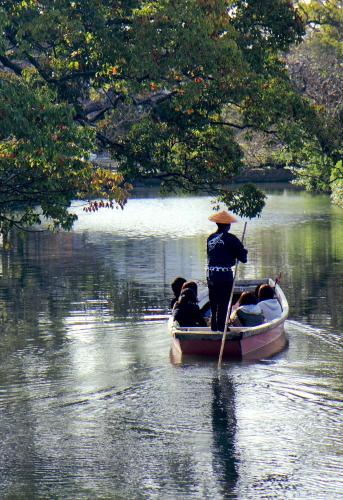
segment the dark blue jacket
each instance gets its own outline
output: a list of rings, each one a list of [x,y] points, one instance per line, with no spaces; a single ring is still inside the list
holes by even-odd
[[[226,230],[219,232],[215,232],[208,237],[207,244],[208,267],[231,267],[235,265],[237,259],[243,263],[247,263],[247,251],[237,237]]]

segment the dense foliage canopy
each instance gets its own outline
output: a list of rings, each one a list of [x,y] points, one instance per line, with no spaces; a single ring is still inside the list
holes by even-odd
[[[214,194],[239,214],[250,217],[260,213],[263,206],[263,195],[253,187],[232,191],[223,189],[223,183],[232,182],[244,167],[241,134],[256,131],[285,144],[298,154],[305,146],[299,139],[300,130],[311,141],[317,127],[314,109],[295,91],[287,73],[283,54],[304,35],[304,21],[290,0],[157,0],[152,2],[139,0],[40,0],[8,1],[0,0],[0,95],[0,230],[5,233],[12,225],[29,225],[39,220],[41,213],[57,226],[70,227],[74,218],[66,210],[74,197],[107,197],[121,206],[125,204],[132,183],[158,179],[165,190],[204,191]],[[111,169],[97,168],[89,160],[91,152],[106,149],[113,161]],[[97,209],[99,204],[91,202],[90,209]]]
[[[343,206],[343,167],[342,163],[343,151],[343,6],[342,0],[312,0],[302,4],[301,9],[302,16],[307,26],[307,34],[302,44],[292,50],[288,58],[288,65],[291,78],[300,94],[311,102],[316,115],[313,121],[315,125],[314,133],[304,133],[299,146],[291,151],[289,156],[290,164],[297,165],[296,171],[299,183],[310,190],[331,192],[335,202]]]

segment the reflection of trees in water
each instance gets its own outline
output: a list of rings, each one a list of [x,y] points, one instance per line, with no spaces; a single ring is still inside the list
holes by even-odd
[[[341,227],[340,234],[336,232],[336,228],[331,221],[312,221],[294,229],[294,236],[289,244],[287,253],[292,259],[288,265],[286,278],[289,289],[294,291],[290,298],[293,315],[304,317],[310,324],[322,319],[327,322],[329,314],[331,326],[340,328],[343,324],[343,313],[342,258],[339,254],[338,247],[343,247],[343,232]],[[337,245],[340,239],[341,245]]]
[[[206,238],[202,236],[195,238],[177,238],[169,240],[154,236],[144,239],[129,237],[124,234],[114,236],[104,233],[73,233],[45,234],[29,234],[24,240],[14,237],[13,248],[10,252],[0,254],[2,269],[0,284],[0,321],[2,330],[12,332],[12,343],[20,333],[46,331],[53,333],[56,343],[65,330],[64,319],[77,310],[95,315],[118,318],[140,317],[150,309],[165,312],[170,302],[171,294],[170,283],[176,274],[183,274],[188,278],[200,278],[206,258],[205,254]],[[343,326],[343,288],[342,284],[343,230],[340,219],[326,214],[324,205],[324,220],[320,218],[321,205],[317,207],[317,197],[306,198],[307,205],[301,200],[293,213],[300,224],[273,226],[259,230],[253,227],[248,233],[249,263],[240,267],[240,277],[262,275],[273,276],[283,271],[282,283],[291,307],[291,317],[302,319],[311,324],[325,327],[328,323],[335,329]],[[301,211],[306,210],[310,215],[306,222]],[[292,205],[292,197],[288,203]]]
[[[325,326],[325,322],[330,321],[332,327],[342,327],[343,323],[343,263],[343,226],[327,218],[323,220],[311,220],[290,226],[286,225],[261,230],[261,232],[253,234],[249,249],[250,259],[249,264],[254,265],[257,273],[264,276],[276,276],[279,272],[283,273],[281,284],[288,298],[292,317],[297,317],[311,324],[317,324],[323,321]],[[247,273],[247,266],[241,266],[240,274],[243,278]],[[252,263],[252,259],[256,259],[256,263]]]
[[[101,316],[128,317],[138,317],[145,313],[148,308],[165,308],[169,301],[170,291],[160,286],[146,286],[135,281],[134,277],[127,279],[122,271],[123,263],[116,255],[116,242],[110,241],[108,246],[100,240],[98,245],[87,241],[87,235],[72,233],[32,233],[23,238],[16,237],[11,252],[0,253],[2,275],[0,283],[0,322],[3,330],[9,334],[8,342],[15,345],[21,334],[25,335],[29,332],[34,336],[44,331],[53,334],[55,344],[65,331],[65,318],[75,311]]]
[[[224,498],[236,498],[234,491],[238,477],[237,466],[237,459],[235,449],[236,419],[235,410],[235,397],[233,384],[228,375],[223,373],[219,376],[214,378],[212,384],[213,391],[212,412],[213,448],[213,467],[218,481],[222,486]]]

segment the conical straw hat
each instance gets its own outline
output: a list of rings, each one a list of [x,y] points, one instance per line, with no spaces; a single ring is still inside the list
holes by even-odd
[[[214,214],[209,217],[209,220],[216,223],[225,224],[230,224],[238,221],[237,220],[233,215],[232,215],[228,212],[224,210],[225,211],[218,212]]]

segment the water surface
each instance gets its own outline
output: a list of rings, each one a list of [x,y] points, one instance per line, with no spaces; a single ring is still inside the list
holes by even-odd
[[[343,411],[343,344],[343,211],[330,205],[328,198],[282,188],[268,190],[267,206],[261,218],[248,223],[246,239],[250,261],[238,269],[242,278],[282,275],[282,285],[290,303],[290,318],[286,325],[290,347],[276,357],[255,363],[225,363],[219,377],[215,362],[187,359],[178,367],[169,362],[170,343],[165,322],[145,321],[144,315],[167,313],[171,295],[170,283],[177,274],[205,282],[206,238],[215,226],[206,219],[212,210],[209,197],[158,198],[154,193],[144,193],[130,202],[123,212],[118,210],[86,214],[79,203],[74,208],[80,217],[72,233],[33,233],[24,238],[14,237],[12,251],[0,253],[0,498],[230,498],[343,499]],[[243,227],[242,221],[231,228],[239,237]]]

